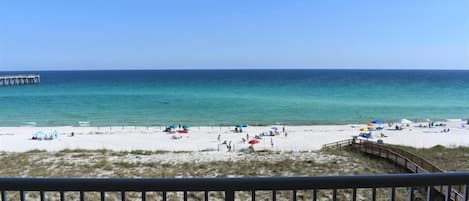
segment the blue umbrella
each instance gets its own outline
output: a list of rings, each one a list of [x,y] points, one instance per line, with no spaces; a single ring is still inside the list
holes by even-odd
[[[186,124],[182,126],[184,127],[182,128],[186,129],[190,128],[190,125]]]
[[[372,121],[371,122],[371,123],[376,124],[384,124],[385,122],[381,120],[374,120]]]
[[[177,128],[177,125],[173,124],[170,126],[168,127],[174,129]]]

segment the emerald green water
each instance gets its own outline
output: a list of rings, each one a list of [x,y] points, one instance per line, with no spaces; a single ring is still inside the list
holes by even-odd
[[[180,70],[174,71],[159,70],[155,71],[90,71],[34,72],[41,74],[41,85],[30,86],[0,87],[0,126],[16,126],[23,125],[27,122],[36,122],[38,126],[77,125],[79,121],[89,121],[92,126],[125,125],[164,125],[181,122],[197,125],[230,125],[238,123],[259,124],[339,124],[367,122],[372,119],[395,120],[402,118],[415,119],[435,118],[434,119],[469,118],[469,71],[409,71],[387,70],[374,71],[366,70]]]

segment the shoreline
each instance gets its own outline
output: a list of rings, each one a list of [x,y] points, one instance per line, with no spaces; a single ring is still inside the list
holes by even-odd
[[[311,123],[292,123],[284,122],[262,123],[250,123],[247,121],[242,121],[229,124],[227,123],[215,124],[202,124],[192,123],[189,121],[179,120],[181,121],[169,121],[165,123],[155,123],[151,124],[139,123],[125,123],[121,124],[117,123],[99,124],[95,125],[93,121],[87,121],[78,121],[73,124],[49,124],[51,125],[44,124],[36,125],[39,123],[35,121],[27,121],[19,122],[12,124],[8,125],[4,125],[0,124],[0,128],[13,127],[39,127],[37,128],[46,127],[92,127],[96,128],[111,127],[162,127],[167,126],[173,124],[183,123],[187,123],[195,127],[232,127],[237,123],[241,123],[246,124],[250,126],[254,126],[258,127],[263,126],[341,126],[362,124],[366,124],[370,121],[346,122],[342,122],[336,121],[329,123],[325,122]],[[469,116],[468,118],[430,118],[435,122],[444,122],[465,121],[469,120]],[[415,122],[425,123],[425,118],[407,118],[412,121]],[[399,120],[395,119],[394,120],[382,119],[386,122],[398,123]],[[89,126],[80,126],[78,122],[85,122],[89,124]]]
[[[359,134],[359,129],[367,126],[364,124],[349,124],[345,125],[319,125],[293,126],[285,125],[287,136],[282,131],[282,125],[252,126],[245,128],[243,133],[234,133],[235,126],[226,127],[209,127],[197,126],[189,128],[189,134],[168,134],[163,131],[164,127],[119,126],[103,127],[75,127],[71,126],[51,127],[0,127],[0,151],[15,152],[23,152],[33,150],[57,151],[67,149],[78,149],[93,150],[106,149],[116,151],[149,150],[173,151],[192,151],[225,152],[229,151],[227,144],[231,141],[231,152],[245,152],[249,147],[248,141],[257,135],[273,131],[272,127],[277,127],[280,135],[272,136],[261,136],[259,143],[254,145],[255,150],[288,151],[311,151],[318,150],[325,144],[351,138]],[[410,146],[418,148],[427,148],[437,145],[442,145],[447,147],[460,146],[469,146],[469,125],[462,128],[463,121],[450,121],[444,126],[433,128],[422,128],[417,125],[426,123],[415,123],[401,130],[396,130],[386,124],[382,131],[372,131],[372,141],[382,140],[386,143]],[[41,131],[46,134],[57,132],[57,138],[50,140],[31,140],[32,136]],[[442,132],[443,129],[449,129],[451,132]],[[248,133],[249,140],[245,140]],[[73,131],[74,135],[70,136]]]

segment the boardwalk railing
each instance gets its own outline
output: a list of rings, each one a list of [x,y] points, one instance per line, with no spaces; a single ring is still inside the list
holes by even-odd
[[[59,192],[61,201],[65,201],[67,192],[79,192],[79,201],[84,201],[87,193],[94,192],[99,192],[101,201],[106,201],[106,193],[113,192],[120,192],[122,201],[129,200],[127,196],[129,192],[139,192],[141,197],[137,200],[147,201],[147,192],[162,192],[162,200],[167,200],[167,192],[183,192],[183,201],[188,200],[188,192],[203,192],[203,200],[212,200],[208,192],[219,191],[225,192],[223,200],[234,201],[236,192],[246,191],[251,193],[251,200],[256,200],[256,191],[272,191],[271,200],[275,201],[277,197],[277,191],[292,191],[290,200],[297,201],[297,190],[311,190],[311,196],[313,201],[318,199],[317,191],[325,189],[332,189],[330,197],[333,201],[337,200],[338,190],[343,189],[351,190],[351,200],[357,200],[357,189],[371,189],[371,201],[377,200],[376,189],[389,188],[389,200],[396,201],[396,188],[409,187],[409,200],[414,200],[414,192],[417,187],[424,187],[429,190],[434,186],[446,186],[446,190],[456,185],[465,185],[465,191],[461,200],[468,200],[469,173],[464,172],[460,173],[448,173],[396,174],[361,176],[330,176],[308,177],[265,177],[243,178],[200,178],[178,179],[77,179],[27,178],[0,178],[0,189],[2,193],[2,201],[7,201],[7,192],[16,191],[20,193],[20,201],[26,201],[27,191],[40,191],[40,201],[46,201],[46,192]],[[435,195],[428,191],[427,200],[433,200]]]
[[[414,154],[391,145],[384,144],[380,144],[373,142],[364,140],[352,139],[348,139],[350,140],[345,140],[334,143],[331,143],[324,145],[324,148],[340,148],[350,146],[354,147],[363,152],[384,158],[389,160],[413,173],[441,173],[446,171],[441,169],[427,160],[421,157]],[[460,185],[453,185],[449,187],[450,191],[446,186],[433,186],[432,188],[446,197],[451,200],[458,201],[464,200],[464,193],[466,190],[464,186]]]

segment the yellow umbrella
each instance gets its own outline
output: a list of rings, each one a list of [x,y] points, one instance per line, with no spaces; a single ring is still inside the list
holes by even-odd
[[[428,118],[424,121],[431,122],[431,119]]]

